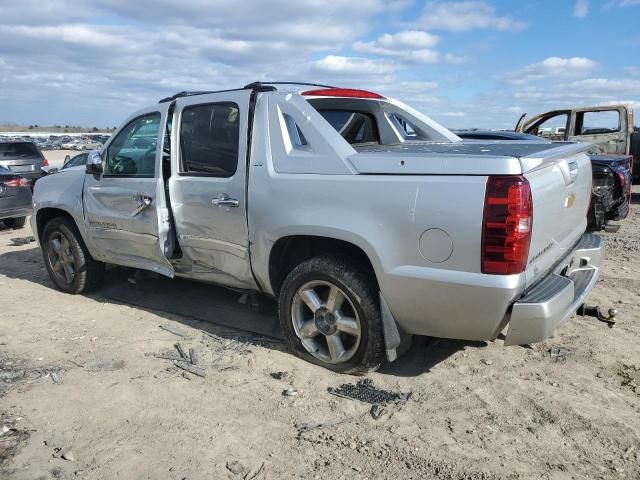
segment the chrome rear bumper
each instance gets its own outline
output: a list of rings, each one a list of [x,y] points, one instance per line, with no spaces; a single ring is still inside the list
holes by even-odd
[[[551,336],[558,326],[575,314],[587,295],[596,283],[604,254],[604,245],[601,237],[593,234],[585,234],[570,254],[549,274],[513,304],[511,312],[505,345],[515,345],[539,342]]]

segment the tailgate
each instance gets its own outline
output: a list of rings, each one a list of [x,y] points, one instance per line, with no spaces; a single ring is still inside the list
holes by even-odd
[[[566,256],[585,231],[587,222],[586,217],[591,198],[592,178],[591,162],[586,153],[590,144],[571,144],[545,152],[546,156],[526,157],[521,158],[524,173],[531,186],[533,205],[533,214],[532,235],[526,272],[526,286],[531,286]]]
[[[40,159],[31,157],[30,158],[26,158],[7,160],[0,160],[0,165],[4,166],[14,172],[18,173],[31,172],[36,170],[36,164],[41,163]]]

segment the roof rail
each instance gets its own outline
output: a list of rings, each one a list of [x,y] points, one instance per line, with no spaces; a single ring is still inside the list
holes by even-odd
[[[249,84],[244,87],[247,88],[260,88],[264,86],[275,85],[294,85],[309,86],[313,86],[327,88],[335,88],[337,87],[317,83],[299,82],[274,81],[258,81]]]
[[[321,84],[301,82],[265,82],[257,81],[246,85],[241,88],[221,90],[211,91],[185,91],[179,92],[169,97],[161,99],[158,103],[164,103],[173,101],[179,98],[216,93],[221,93],[250,89],[257,92],[274,91],[277,89],[272,85],[290,85],[313,86],[325,88],[337,88],[330,86]]]

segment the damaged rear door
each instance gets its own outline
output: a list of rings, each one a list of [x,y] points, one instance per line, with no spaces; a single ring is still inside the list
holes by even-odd
[[[247,218],[247,150],[249,115],[251,90],[237,90],[180,98],[176,99],[172,132],[172,175],[169,182],[169,190],[178,243],[182,252],[182,258],[174,263],[177,273],[184,276],[242,288],[256,289],[250,263]]]
[[[628,113],[627,109],[622,106],[576,109],[573,114],[573,127],[568,139],[573,141],[593,143],[592,153],[601,153],[624,154],[628,152],[630,136]]]

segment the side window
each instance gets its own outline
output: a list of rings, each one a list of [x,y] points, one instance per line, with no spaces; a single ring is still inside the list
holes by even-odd
[[[155,172],[156,146],[161,117],[160,113],[154,113],[137,118],[127,125],[117,136],[108,148],[104,169],[104,175],[123,175],[147,177],[153,177]]]
[[[414,140],[431,140],[423,134],[419,133],[418,129],[409,121],[403,117],[397,114],[391,114],[389,117],[393,124],[395,122],[396,127],[401,129],[401,133],[403,133],[407,139]]]
[[[181,115],[180,132],[180,155],[182,172],[187,174],[206,175],[220,177],[231,177],[237,169],[239,145],[239,108],[237,104],[230,102],[215,103],[185,107]]]
[[[363,112],[344,110],[319,110],[319,112],[342,136],[349,144],[375,143],[379,143],[379,139],[376,120],[372,115]]]
[[[283,117],[291,143],[293,147],[304,147],[308,145],[307,141],[299,127],[293,118],[293,117],[288,114],[283,114]]]
[[[577,113],[576,122],[577,127],[576,135],[590,135],[617,132],[621,129],[620,122],[620,115],[619,111],[610,110],[606,111],[599,111],[581,112]]]
[[[567,112],[553,116],[544,118],[540,120],[534,125],[528,128],[525,133],[527,133],[552,139],[563,139],[564,137],[569,116]]]

